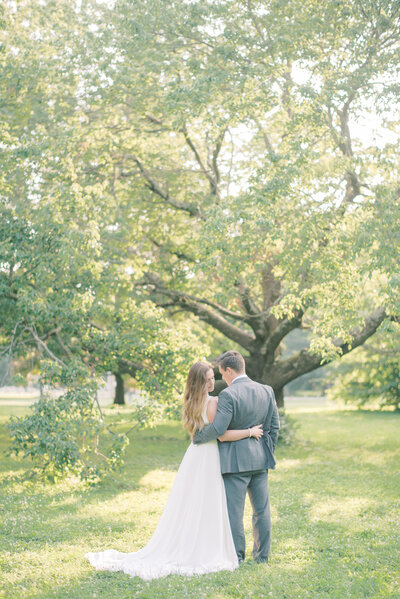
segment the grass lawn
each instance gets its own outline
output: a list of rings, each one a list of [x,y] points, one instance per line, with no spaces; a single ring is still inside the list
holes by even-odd
[[[269,566],[256,565],[249,557],[238,571],[190,578],[172,576],[148,583],[124,574],[95,571],[83,557],[86,552],[112,548],[124,551],[136,551],[149,540],[161,513],[177,468],[188,444],[187,438],[178,423],[166,423],[154,429],[132,434],[124,469],[98,487],[88,490],[75,480],[49,485],[22,479],[27,466],[22,461],[3,457],[8,441],[4,425],[10,413],[23,414],[28,408],[0,405],[0,488],[1,518],[0,597],[16,599],[31,598],[114,599],[149,598],[199,599],[258,598],[289,599],[306,598],[325,599],[400,598],[400,460],[399,437],[400,415],[392,413],[379,413],[332,409],[322,404],[315,407],[300,400],[288,409],[299,424],[297,445],[277,450],[277,469],[269,474],[273,525],[273,542]],[[249,555],[251,551],[250,509],[247,504],[245,517]]]

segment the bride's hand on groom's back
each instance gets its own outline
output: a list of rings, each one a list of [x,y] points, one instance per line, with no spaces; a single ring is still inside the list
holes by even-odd
[[[253,437],[257,439],[258,441],[263,435],[263,431],[262,426],[261,424],[255,426],[250,429],[251,431],[251,437]]]

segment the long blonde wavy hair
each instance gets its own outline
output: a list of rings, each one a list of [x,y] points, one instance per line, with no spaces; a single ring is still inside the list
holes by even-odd
[[[189,434],[193,434],[204,426],[204,422],[202,416],[202,412],[205,400],[208,394],[207,387],[207,381],[206,374],[213,368],[207,362],[199,361],[192,365],[189,371],[184,394],[182,422]]]

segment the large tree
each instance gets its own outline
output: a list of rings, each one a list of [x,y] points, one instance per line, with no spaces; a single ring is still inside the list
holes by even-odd
[[[281,404],[284,384],[365,342],[385,320],[399,314],[398,245],[399,234],[398,143],[399,6],[397,2],[281,2],[237,1],[213,2],[144,0],[139,4],[125,0],[101,4],[87,0],[75,9],[60,0],[38,5],[25,1],[12,19],[19,22],[18,35],[23,36],[24,8],[36,22],[24,39],[27,53],[34,47],[38,63],[22,97],[35,99],[34,125],[24,130],[25,149],[52,146],[35,160],[26,161],[19,177],[42,188],[40,207],[46,209],[44,198],[69,198],[78,222],[68,248],[79,268],[69,270],[84,290],[86,253],[97,253],[103,305],[109,288],[116,306],[130,298],[139,303],[146,297],[175,315],[180,311],[201,319],[221,350],[233,345],[244,349],[249,375],[273,386]],[[294,328],[308,329],[311,345],[288,359],[280,357],[285,338]],[[9,259],[4,261],[3,298],[28,297],[19,287]],[[19,98],[18,106],[32,122],[32,109]],[[52,65],[38,90],[35,77],[47,68]],[[10,142],[10,169],[19,146]],[[44,45],[50,57],[38,56],[37,45]],[[113,323],[112,304],[104,310]],[[372,139],[359,135],[363,125]],[[51,20],[41,18],[50,6]],[[19,68],[24,67],[14,50]]]
[[[166,3],[152,0],[137,5],[120,0],[99,25],[97,40],[116,59],[112,71],[104,67],[109,79],[100,102],[109,111],[94,117],[88,128],[104,127],[103,136],[112,147],[112,161],[102,161],[103,150],[91,164],[95,181],[111,181],[123,215],[119,227],[128,255],[145,256],[148,268],[132,274],[132,293],[147,293],[155,303],[168,310],[192,313],[230,341],[220,345],[243,347],[250,376],[272,385],[281,404],[285,384],[364,343],[386,318],[396,318],[399,312],[398,247],[400,214],[398,176],[398,97],[400,8],[397,2],[269,2],[247,1]],[[280,357],[285,337],[295,328],[308,328],[311,345],[285,360]]]
[[[104,129],[108,127],[108,111],[99,91],[104,70],[114,68],[114,57],[106,61],[96,45],[91,42],[97,21],[104,14],[95,2],[88,2],[82,10],[65,0],[39,3],[23,0],[17,4],[6,1],[1,8],[1,105],[2,143],[0,246],[0,334],[1,352],[9,361],[17,355],[30,356],[32,360],[50,360],[67,368],[79,364],[90,374],[99,375],[108,372],[131,375],[154,396],[177,397],[184,383],[184,377],[193,359],[204,354],[205,347],[180,318],[172,326],[165,312],[146,302],[136,303],[131,296],[130,272],[139,273],[143,259],[132,254],[122,265],[115,257],[126,253],[126,242],[119,229],[128,230],[120,213],[119,202],[107,178],[102,181],[93,180],[91,149],[97,145],[99,137],[98,125],[91,127],[92,114],[101,113]],[[106,135],[101,157],[112,168],[111,137]]]

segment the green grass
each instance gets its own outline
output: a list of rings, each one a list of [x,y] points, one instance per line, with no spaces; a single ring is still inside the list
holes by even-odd
[[[187,437],[176,422],[132,435],[124,468],[97,488],[87,490],[75,479],[51,485],[24,479],[26,464],[19,460],[1,457],[1,558],[0,595],[12,599],[35,598],[112,599],[152,598],[197,599],[259,598],[288,599],[306,598],[325,599],[400,598],[400,508],[400,455],[398,437],[400,418],[398,414],[334,410],[321,405],[312,409],[299,401],[292,415],[300,423],[297,435],[300,440],[294,447],[277,449],[277,470],[269,473],[273,526],[273,541],[269,567],[258,565],[248,559],[239,570],[192,578],[172,576],[148,583],[121,573],[97,572],[82,557],[88,551],[114,547],[122,551],[136,551],[149,540],[161,513],[176,470],[188,444]],[[8,443],[4,424],[11,412],[22,415],[28,408],[3,405],[0,409],[0,450],[4,450]],[[251,550],[250,510],[247,504],[245,517],[249,554]]]

